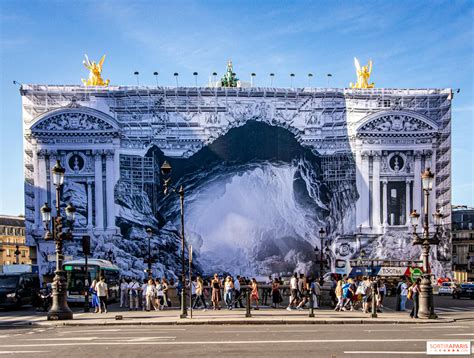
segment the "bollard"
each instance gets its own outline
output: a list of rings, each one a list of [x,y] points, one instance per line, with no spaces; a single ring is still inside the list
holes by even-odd
[[[375,283],[373,280],[371,287],[372,285],[372,298],[371,317],[373,318],[377,318],[376,301],[376,294],[375,287]]]
[[[250,292],[248,287],[246,290],[246,317],[252,317],[251,314],[250,297]]]
[[[315,317],[314,314],[314,309],[313,294],[314,293],[310,292],[309,303],[310,307],[309,308],[309,317],[311,318]]]

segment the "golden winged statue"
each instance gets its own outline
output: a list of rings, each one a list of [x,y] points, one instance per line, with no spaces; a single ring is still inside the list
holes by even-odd
[[[354,62],[356,70],[357,77],[357,81],[354,85],[351,81],[350,86],[352,88],[374,88],[375,84],[373,83],[369,83],[370,75],[371,77],[372,67],[372,60],[369,60],[368,65],[366,66],[360,66],[359,62],[357,58],[354,58]]]
[[[104,54],[98,63],[94,61],[91,62],[86,53],[85,57],[85,61],[83,61],[84,66],[90,71],[88,80],[81,79],[85,86],[108,86],[110,81],[108,78],[105,82],[101,76],[102,68],[105,58]]]

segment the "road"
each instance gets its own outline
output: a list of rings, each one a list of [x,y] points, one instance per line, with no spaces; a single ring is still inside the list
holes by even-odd
[[[11,354],[23,357],[46,357],[50,356],[79,357],[89,356],[100,357],[149,357],[153,356],[170,357],[328,357],[413,357],[425,354],[427,340],[451,340],[455,339],[472,340],[474,335],[474,322],[467,321],[459,324],[389,325],[380,324],[368,325],[282,325],[196,326],[183,327],[171,326],[60,327],[43,328],[5,329],[0,331],[0,354]]]
[[[362,324],[274,325],[204,325],[182,326],[171,325],[163,326],[127,326],[27,327],[20,328],[8,323],[16,316],[26,316],[35,314],[29,309],[11,312],[0,312],[0,355],[17,355],[23,357],[47,357],[53,355],[61,355],[67,357],[82,357],[86,356],[103,357],[148,357],[152,356],[169,357],[302,357],[415,357],[425,354],[427,340],[474,340],[474,300],[454,300],[449,297],[435,297],[435,303],[440,316],[457,318],[462,320],[450,324],[433,322],[428,324]],[[391,307],[394,302],[390,297],[386,303],[386,307]],[[338,312],[338,316],[344,316],[344,312]],[[117,311],[118,307],[112,307],[112,311]]]

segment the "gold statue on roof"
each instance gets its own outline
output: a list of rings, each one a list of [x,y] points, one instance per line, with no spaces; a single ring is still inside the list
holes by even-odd
[[[85,57],[86,61],[83,61],[84,66],[90,71],[88,80],[81,79],[85,86],[108,86],[110,81],[108,78],[105,82],[101,76],[102,68],[105,58],[104,54],[98,64],[94,61],[91,62],[86,53]]]
[[[351,81],[350,86],[352,88],[374,88],[375,84],[373,82],[369,84],[370,75],[371,77],[372,67],[372,62],[370,59],[367,66],[360,66],[358,59],[354,57],[354,62],[356,70],[357,77],[357,81],[354,85]]]

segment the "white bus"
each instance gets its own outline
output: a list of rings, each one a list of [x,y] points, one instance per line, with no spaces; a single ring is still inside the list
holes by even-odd
[[[84,286],[84,282],[86,285],[86,289],[89,289],[90,285],[94,279],[98,280],[101,275],[105,277],[108,288],[108,301],[116,301],[119,297],[120,275],[120,271],[119,267],[106,260],[100,259],[88,259],[88,275],[86,284],[85,282],[85,259],[68,261],[63,264],[63,269],[66,273],[67,279],[67,301],[70,303],[84,303],[84,297],[85,293]]]

